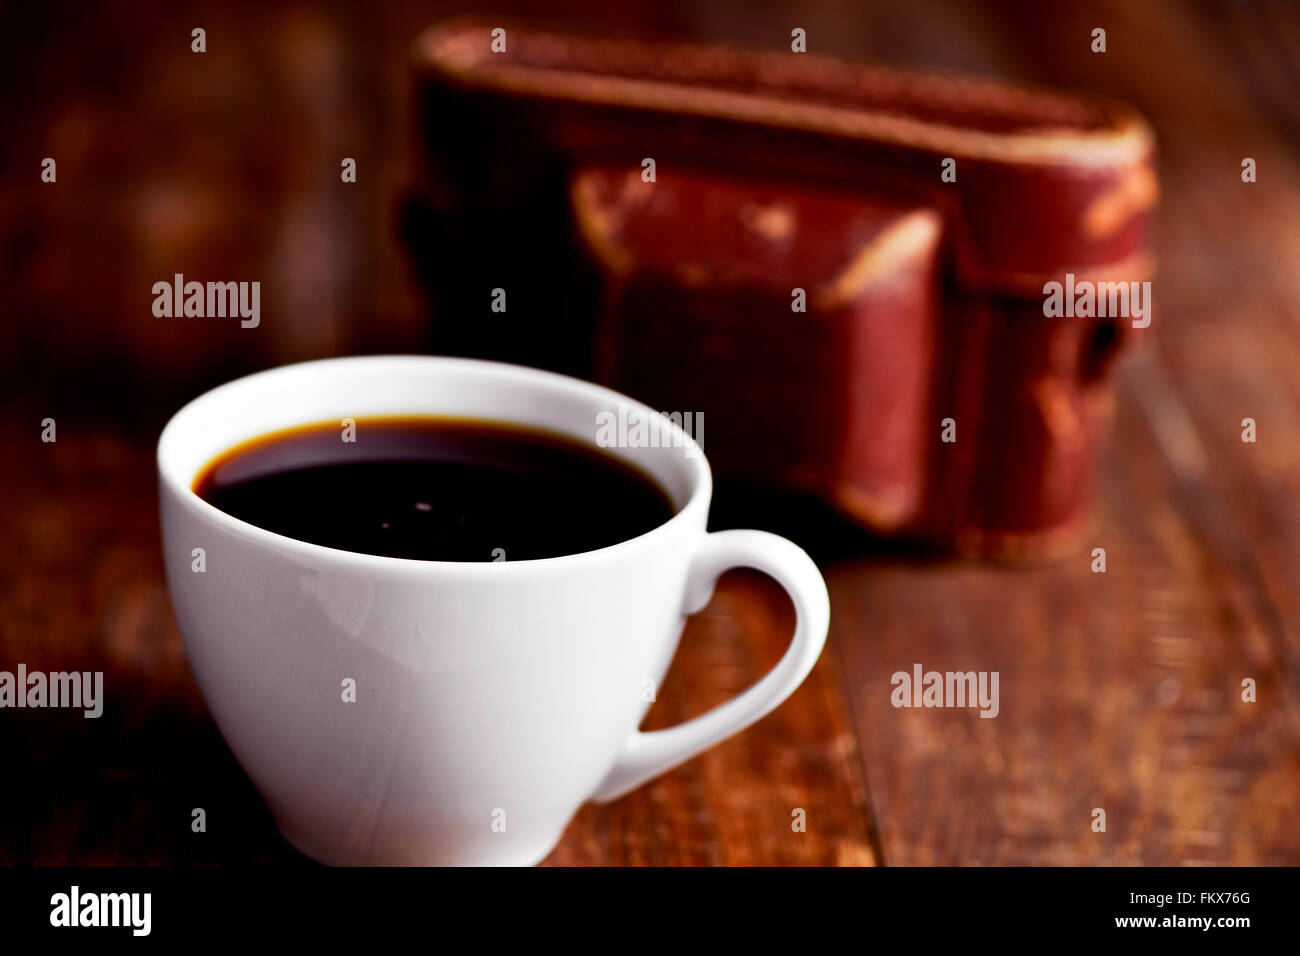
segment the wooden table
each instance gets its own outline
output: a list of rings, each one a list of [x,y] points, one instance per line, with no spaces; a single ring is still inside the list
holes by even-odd
[[[796,4],[742,16],[740,6],[668,5],[638,25],[769,46],[796,24],[837,53],[969,69],[1125,95],[1147,113],[1159,133],[1163,184],[1154,333],[1120,370],[1112,448],[1103,463],[1097,526],[1076,556],[1051,565],[1010,568],[941,562],[883,551],[830,521],[792,529],[823,564],[833,601],[831,637],[821,661],[793,699],[758,725],[612,805],[582,809],[548,864],[1300,864],[1300,110],[1300,6],[1273,0],[1245,3],[1124,2],[984,5],[891,0],[849,17],[842,9]],[[77,384],[57,359],[57,314],[51,344],[33,331],[8,331],[30,366],[0,415],[6,462],[0,482],[0,667],[104,670],[108,703],[99,721],[33,710],[1,712],[0,863],[298,863],[217,734],[187,667],[161,576],[151,442],[175,392],[126,401],[104,387],[105,417],[90,399],[64,410]],[[790,606],[765,578],[732,573],[706,611],[693,620],[647,726],[663,726],[700,712],[751,683],[780,656],[790,625]],[[934,670],[999,670],[1002,712],[993,720],[968,710],[894,709],[889,675],[917,663]],[[419,24],[388,8],[369,38],[390,52]],[[38,421],[59,412],[59,442],[40,444]],[[357,240],[370,258],[392,251],[392,238]],[[1092,27],[1108,29],[1108,53],[1087,52]],[[391,196],[394,176],[382,176],[361,197]],[[1258,161],[1258,183],[1240,182],[1244,156]],[[190,811],[207,810],[208,833],[191,833]],[[1091,548],[1106,548],[1107,573],[1092,573]],[[1241,442],[1244,417],[1257,420],[1258,442]],[[34,301],[35,278],[8,275]],[[1242,701],[1242,679],[1256,681],[1257,701]],[[1094,807],[1106,810],[1107,831],[1093,832]]]

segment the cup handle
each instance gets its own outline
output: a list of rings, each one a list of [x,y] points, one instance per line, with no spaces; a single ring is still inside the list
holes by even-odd
[[[688,614],[696,613],[706,605],[719,575],[734,567],[750,567],[769,574],[786,590],[794,605],[796,618],[793,638],[785,654],[773,669],[741,694],[702,715],[670,728],[649,732],[633,731],[614,766],[589,798],[597,803],[609,802],[751,725],[779,705],[802,683],[823,649],[829,624],[829,600],[825,582],[811,558],[798,546],[779,536],[755,530],[732,530],[705,535],[688,573],[685,609]]]

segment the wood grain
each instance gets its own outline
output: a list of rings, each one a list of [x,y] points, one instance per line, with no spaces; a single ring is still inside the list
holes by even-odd
[[[548,862],[557,864],[702,865],[874,865],[877,861],[865,791],[836,655],[827,652],[804,684],[787,703],[755,726],[610,806],[584,808]],[[725,575],[711,604],[692,621],[644,729],[658,729],[692,717],[743,691],[778,661],[794,625],[790,602],[769,579],[746,571]]]
[[[1297,429],[1296,318],[1300,295],[1300,168],[1295,161],[1297,114],[1277,109],[1286,91],[1297,92],[1293,53],[1300,26],[1294,6],[1268,3],[1198,10],[1175,4],[1019,4],[990,15],[1009,44],[989,50],[990,68],[1060,84],[1121,93],[1139,102],[1160,136],[1164,197],[1159,225],[1156,328],[1123,373],[1094,546],[1107,549],[1108,572],[1092,574],[1088,553],[1057,566],[1016,571],[851,565],[831,569],[833,602],[842,646],[885,860],[889,863],[1295,863],[1300,860],[1300,831],[1291,822],[1300,808],[1300,661],[1297,657],[1300,435]],[[999,718],[983,721],[969,712],[896,710],[888,705],[889,675],[918,661],[937,670],[1000,669],[1004,703]],[[1241,183],[1241,159],[1249,154],[1271,173],[1255,185]],[[1243,417],[1268,423],[1268,435],[1253,445],[1241,441]],[[1100,24],[1108,29],[1108,53],[1092,56],[1084,39]],[[1258,703],[1241,701],[1241,680],[1258,682]],[[1107,809],[1107,833],[1093,833],[1091,810]]]

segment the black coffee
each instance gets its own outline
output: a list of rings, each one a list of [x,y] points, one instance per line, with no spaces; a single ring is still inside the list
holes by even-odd
[[[675,512],[665,493],[645,474],[602,451],[556,435],[497,423],[424,417],[357,419],[352,442],[339,422],[313,425],[267,435],[226,452],[203,469],[192,488],[200,497],[233,517],[292,538],[347,551],[413,559],[466,562],[548,558],[598,549],[638,536],[667,521]]]

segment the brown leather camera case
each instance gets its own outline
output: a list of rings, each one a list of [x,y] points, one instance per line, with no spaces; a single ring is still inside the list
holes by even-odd
[[[459,20],[433,28],[418,39],[420,178],[404,219],[406,235],[436,310],[434,346],[442,351],[512,360],[598,378],[662,410],[704,413],[706,450],[716,471],[815,493],[867,528],[970,552],[1012,557],[1055,552],[1075,544],[1088,519],[1093,467],[1112,401],[1107,379],[1115,355],[1151,315],[1045,316],[1046,283],[1134,283],[1152,276],[1145,236],[1157,193],[1151,133],[1141,118],[1121,104],[970,79],[904,73],[794,53],[762,53],[565,35],[504,25],[504,51],[493,52],[495,23]],[[497,289],[505,291],[505,312],[490,308]]]

